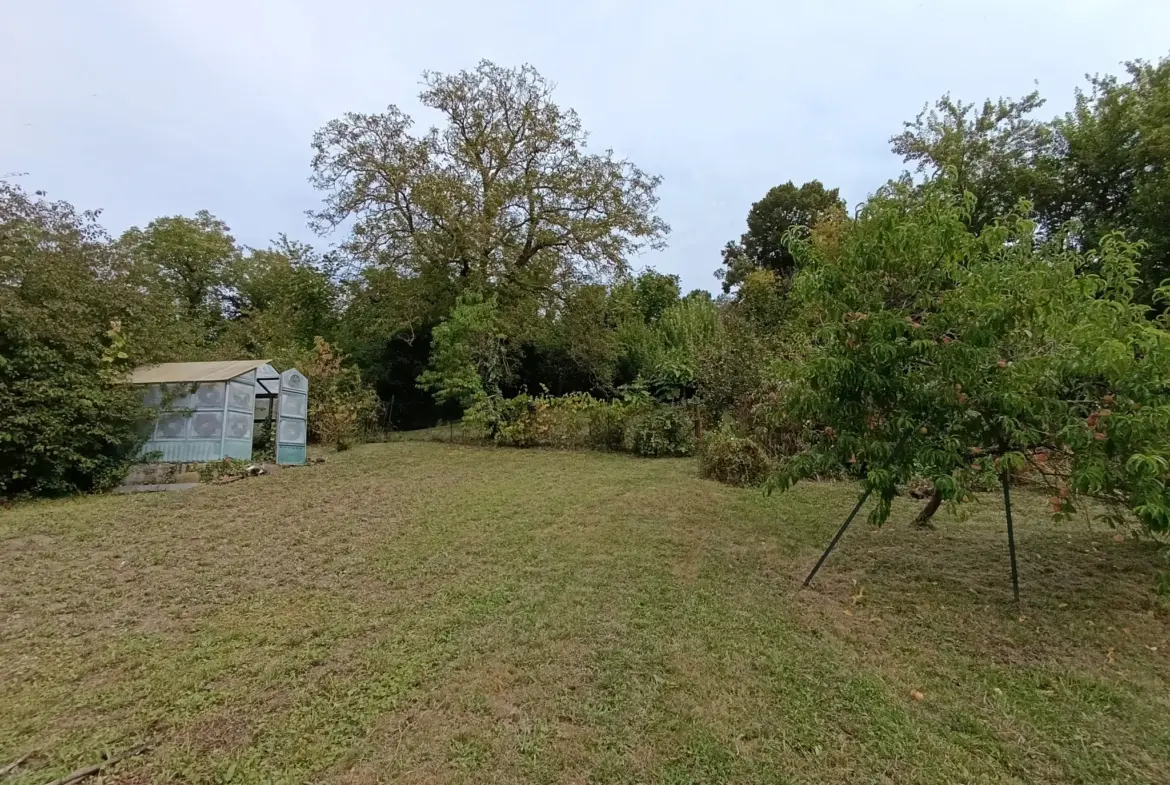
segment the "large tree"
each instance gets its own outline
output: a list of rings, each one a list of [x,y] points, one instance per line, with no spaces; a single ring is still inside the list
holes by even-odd
[[[737,242],[729,242],[722,252],[725,269],[718,270],[716,276],[721,279],[724,292],[729,292],[744,281],[753,270],[763,269],[772,271],[782,276],[790,276],[793,270],[794,260],[784,241],[784,235],[793,226],[813,227],[829,217],[842,214],[846,206],[837,189],[826,189],[820,181],[814,180],[797,187],[792,181],[773,188],[750,208],[747,219],[748,229]]]
[[[1127,64],[1127,80],[1105,75],[1091,78],[1089,91],[1078,91],[1075,109],[1053,123],[1061,142],[1060,187],[1056,202],[1049,207],[1053,220],[1076,219],[1080,225],[1079,238],[1084,247],[1095,248],[1113,229],[1125,230],[1130,238],[1146,242],[1141,264],[1142,287],[1139,295],[1148,302],[1153,301],[1153,292],[1170,274],[1170,85],[1170,57],[1153,64],[1140,61]]]
[[[1074,110],[1049,122],[1033,117],[1044,103],[1036,91],[1019,99],[986,100],[982,104],[964,103],[945,96],[906,125],[904,132],[891,139],[893,150],[929,178],[945,175],[958,194],[969,193],[975,200],[968,219],[972,228],[981,229],[1025,199],[1030,202],[1043,235],[1051,235],[1075,221],[1068,237],[1084,250],[1093,250],[1115,229],[1146,244],[1139,267],[1139,300],[1154,304],[1154,291],[1170,274],[1170,135],[1170,57],[1153,64],[1139,60],[1126,65],[1126,77],[1092,76],[1087,90],[1078,90]]]
[[[196,345],[213,343],[222,327],[232,281],[241,253],[227,225],[206,210],[200,210],[194,217],[170,216],[155,219],[143,229],[134,227],[123,233],[118,243],[141,265],[148,267],[170,294],[183,316]]]
[[[1003,98],[993,101],[989,99],[978,105],[959,101],[946,94],[932,106],[925,107],[914,121],[905,123],[905,131],[891,138],[892,150],[928,178],[937,178],[945,174],[944,182],[955,190],[958,197],[968,192],[975,198],[967,220],[973,228],[979,229],[1014,209],[1020,199],[1028,199],[1038,206],[1047,205],[1054,197],[1057,144],[1051,124],[1031,117],[1044,103],[1037,91],[1016,100]]]
[[[226,297],[234,315],[219,343],[220,354],[259,356],[283,359],[314,349],[316,338],[334,341],[339,315],[340,290],[332,261],[322,257],[310,246],[281,236],[269,249],[254,249],[239,259],[231,274],[232,288]]]
[[[386,266],[407,277],[431,275],[456,281],[458,287],[486,290],[509,286],[544,294],[565,281],[593,278],[624,270],[631,255],[645,247],[661,247],[669,228],[655,213],[659,180],[608,150],[596,154],[587,150],[587,136],[575,111],[559,107],[552,99],[553,86],[531,67],[505,68],[483,61],[475,69],[452,74],[424,73],[420,103],[442,116],[443,125],[415,134],[412,119],[396,105],[379,114],[348,113],[315,133],[311,181],[324,195],[324,207],[312,216],[317,229],[328,232],[348,222],[351,228],[344,247],[358,262]]]

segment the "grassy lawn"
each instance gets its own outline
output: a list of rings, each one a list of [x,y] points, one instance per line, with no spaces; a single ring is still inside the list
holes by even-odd
[[[965,524],[942,513],[937,532],[910,531],[915,502],[901,502],[890,525],[876,532],[860,521],[828,563],[813,591],[798,591],[799,582],[855,499],[851,485],[807,485],[773,498],[696,479],[693,463],[596,454],[501,450],[420,441],[358,447],[321,465],[184,493],[102,497],[26,505],[0,515],[0,765],[35,751],[7,782],[40,783],[149,739],[157,748],[115,767],[105,783],[200,782],[749,783],[1164,783],[1170,780],[1170,614],[1153,593],[1154,549],[1084,523],[1053,525],[1041,499],[1020,493],[1017,514],[1023,608],[1012,606],[1001,507],[990,493]]]

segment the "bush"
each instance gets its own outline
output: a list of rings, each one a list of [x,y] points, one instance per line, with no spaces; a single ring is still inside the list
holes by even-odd
[[[286,363],[297,367],[309,378],[308,413],[309,437],[320,444],[347,445],[362,441],[377,419],[379,401],[373,389],[364,383],[356,366],[348,363],[344,355],[337,352],[322,338],[316,337],[313,351]]]
[[[766,451],[756,442],[748,438],[737,437],[728,429],[721,429],[709,435],[699,451],[699,468],[700,476],[734,486],[749,487],[761,485],[772,471],[772,463]]]
[[[121,383],[121,375],[143,357],[135,347],[128,346],[119,321],[123,310],[146,308],[132,272],[96,223],[94,214],[78,214],[66,203],[51,203],[0,181],[0,496],[53,495],[103,490],[119,483],[144,441],[137,428],[145,414],[139,392]]]
[[[649,457],[691,455],[694,449],[691,418],[679,407],[655,404],[649,397],[631,396],[628,400],[609,402],[596,399],[584,392],[560,397],[522,394],[509,398],[481,395],[463,417],[465,423],[480,430],[484,437],[500,446],[521,447],[587,448],[626,451]]]
[[[532,447],[541,446],[563,448],[590,446],[591,412],[604,408],[606,404],[584,393],[555,397],[546,395],[534,396],[525,393],[509,398],[481,395],[464,416],[465,423],[480,428],[488,439],[500,445],[516,447]]]
[[[694,440],[691,420],[680,407],[657,405],[630,415],[625,425],[623,439],[623,449],[645,457],[679,457],[692,455],[694,451]]]
[[[626,423],[631,411],[631,407],[620,402],[613,402],[595,407],[588,412],[588,439],[587,446],[594,449],[619,451],[623,449],[624,438]]]
[[[145,441],[137,430],[146,412],[132,389],[115,384],[100,374],[102,369],[86,359],[74,360],[46,348],[24,346],[0,361],[0,496],[55,495],[107,490],[119,484]]]
[[[489,421],[489,435],[498,444],[515,447],[533,447],[542,445],[542,437],[547,437],[551,429],[547,408],[535,398],[524,393],[507,400],[501,397],[489,398],[493,403],[494,420]]]

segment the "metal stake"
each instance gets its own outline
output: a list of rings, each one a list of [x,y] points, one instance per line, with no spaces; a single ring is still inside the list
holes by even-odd
[[[1019,605],[1019,591],[1016,555],[1009,486],[1009,473],[1005,468],[1001,473],[1001,478],[1005,507],[1007,527],[1013,593],[1015,602]]]
[[[807,588],[815,576],[851,523],[871,493],[873,488],[867,488],[856,504],[847,518],[838,530],[830,543],[802,585]]]
[[[820,568],[852,522],[854,518],[873,490],[870,486],[860,498],[846,520],[839,529],[813,569],[803,583],[803,587],[808,587]],[[906,443],[914,429],[905,431],[890,453],[892,457]]]

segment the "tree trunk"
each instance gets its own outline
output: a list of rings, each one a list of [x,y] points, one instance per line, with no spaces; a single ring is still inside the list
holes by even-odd
[[[936,487],[933,491],[932,495],[925,507],[919,513],[912,522],[912,526],[919,528],[934,528],[931,519],[941,505],[943,498],[940,490]]]

